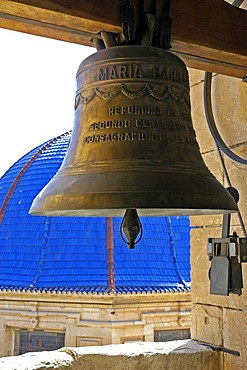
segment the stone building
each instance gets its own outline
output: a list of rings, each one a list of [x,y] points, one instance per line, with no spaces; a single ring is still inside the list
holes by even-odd
[[[246,23],[243,19],[246,15],[246,1],[234,1],[234,5],[241,3],[242,9],[238,11],[224,1],[207,1],[197,2],[190,1],[186,2],[178,1],[173,2],[173,22],[176,26],[173,30],[173,36],[172,45],[179,49],[179,45],[184,45],[185,57],[192,54],[192,61],[188,59],[191,67],[195,62],[195,68],[217,72],[238,78],[227,77],[217,74],[213,76],[212,96],[214,112],[218,128],[224,140],[229,148],[240,156],[246,159],[246,133],[247,107],[246,62]],[[247,364],[247,307],[247,284],[246,280],[247,266],[244,262],[242,266],[243,274],[243,284],[242,295],[211,295],[209,275],[210,262],[207,257],[206,246],[208,237],[220,237],[222,232],[222,216],[209,216],[191,217],[191,223],[196,226],[191,233],[192,321],[192,338],[198,341],[205,342],[219,350],[211,352],[208,347],[207,356],[203,356],[201,350],[198,356],[190,355],[188,351],[184,353],[179,349],[176,363],[172,361],[173,353],[167,356],[160,357],[158,350],[156,358],[160,366],[155,368],[155,361],[151,362],[151,357],[140,355],[137,364],[138,368],[146,369],[159,368],[166,366],[172,369],[181,368],[181,362],[183,369],[201,369],[247,370]],[[204,72],[199,70],[190,70],[190,79],[193,125],[204,161],[212,172],[226,187],[229,183],[216,147],[206,123],[203,99]],[[246,174],[246,166],[235,161],[222,153],[227,173],[233,186],[237,188],[240,194],[239,208],[245,225],[247,221],[246,194],[247,179]],[[236,231],[240,236],[244,236],[244,231],[239,222],[237,215],[233,215],[231,222],[231,232]],[[87,360],[70,368],[80,368],[83,362],[84,369],[92,369],[107,368],[105,361],[101,368],[98,363],[93,367]],[[116,361],[116,356],[108,357],[108,368],[122,359],[120,354]],[[19,19],[15,29],[26,30],[26,26],[21,26]],[[42,34],[50,36],[51,30],[44,30]],[[196,63],[196,52],[202,58]],[[125,369],[125,358],[119,368]],[[137,297],[138,295],[121,296],[121,298]],[[212,358],[217,358],[217,363],[213,363]],[[10,329],[7,336],[11,338]],[[242,23],[237,22],[241,17]],[[70,15],[66,14],[68,21]],[[39,34],[38,28],[35,33]]]
[[[240,370],[247,369],[247,344],[246,340],[247,334],[247,318],[246,314],[247,300],[247,283],[246,278],[247,268],[246,263],[242,263],[243,283],[244,287],[240,296],[232,294],[225,296],[210,294],[210,283],[208,276],[210,265],[206,251],[207,238],[221,237],[222,229],[222,215],[214,216],[191,217],[191,224],[198,226],[191,231],[191,260],[192,300],[192,338],[238,352],[239,356],[226,353],[222,354],[223,360],[222,369]],[[238,204],[245,230],[241,226],[238,214],[232,215],[230,233],[236,232],[241,238],[246,236],[247,209],[246,204],[247,173],[245,164],[239,163],[223,153],[222,154],[226,170],[226,173],[206,121],[204,106],[204,71],[190,70],[191,93],[193,122],[202,154],[205,162],[212,172],[225,187],[229,186],[228,176],[232,185],[238,190],[240,198]],[[229,149],[240,157],[246,160],[247,156],[247,130],[246,126],[247,118],[246,104],[247,100],[247,85],[240,79],[219,75],[212,75],[212,89],[211,93],[213,106],[213,111],[216,123],[222,137]]]
[[[30,216],[28,212],[33,199],[55,173],[60,166],[68,146],[71,134],[67,133],[36,148],[15,163],[0,180],[0,205],[1,209],[0,242],[0,356],[7,356],[20,354],[24,352],[59,348],[65,346],[85,346],[126,343],[136,341],[157,341],[188,338],[190,334],[191,309],[190,298],[190,222],[188,217],[142,217],[143,237],[134,250],[129,250],[119,235],[121,218],[50,217]]]

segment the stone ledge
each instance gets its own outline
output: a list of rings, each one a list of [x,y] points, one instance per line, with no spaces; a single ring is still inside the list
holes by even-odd
[[[221,353],[213,351],[208,347],[191,340],[182,340],[184,341],[160,342],[145,342],[131,343],[119,345],[111,345],[98,347],[62,348],[56,351],[29,353],[19,356],[0,358],[0,370],[46,370],[50,369],[65,370],[136,370],[159,370],[164,369],[175,370],[179,369],[188,370],[221,370]]]

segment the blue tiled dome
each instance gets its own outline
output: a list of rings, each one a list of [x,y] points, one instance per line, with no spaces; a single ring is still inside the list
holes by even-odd
[[[110,293],[109,286],[106,229],[106,218],[100,217],[50,217],[32,216],[28,214],[33,199],[56,172],[60,166],[65,155],[71,135],[70,131],[44,144],[28,153],[13,165],[0,180],[0,290],[41,291],[69,291],[85,293]],[[190,284],[190,264],[189,260],[190,240],[190,226],[188,217],[141,217],[143,228],[143,238],[134,250],[129,250],[120,237],[119,232],[121,218],[113,218],[114,249],[114,263],[112,271],[116,293],[151,292],[162,292],[185,291],[189,290]]]

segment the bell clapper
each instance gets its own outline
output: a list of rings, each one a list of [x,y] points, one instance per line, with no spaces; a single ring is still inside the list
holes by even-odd
[[[136,244],[141,240],[142,236],[142,226],[137,212],[136,209],[126,209],[126,211],[121,223],[120,232],[121,237],[123,241],[127,244],[128,244],[129,249],[134,249]],[[124,238],[123,234],[126,236],[127,240]],[[136,240],[138,236],[139,234],[139,237],[137,241]]]

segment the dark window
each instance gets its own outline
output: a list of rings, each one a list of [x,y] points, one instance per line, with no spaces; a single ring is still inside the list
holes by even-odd
[[[65,333],[48,332],[40,331],[36,331],[20,330],[19,335],[19,354],[23,354],[27,352],[34,352],[54,350],[58,349],[64,346]]]
[[[164,342],[178,340],[189,339],[191,338],[190,331],[189,329],[185,329],[183,330],[172,330],[154,331],[154,341],[157,342]]]

